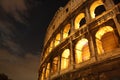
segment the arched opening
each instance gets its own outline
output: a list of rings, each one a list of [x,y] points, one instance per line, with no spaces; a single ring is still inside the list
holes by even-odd
[[[53,41],[51,41],[49,49],[49,52],[51,52],[53,48]]]
[[[44,80],[45,68],[43,68],[40,80]]]
[[[80,40],[79,40],[76,45],[75,48],[75,59],[76,63],[80,63],[89,59],[90,59],[90,53],[88,44],[88,40],[84,38]]]
[[[95,17],[101,14],[105,11],[106,11],[104,5],[99,5],[101,6],[97,6],[95,10]]]
[[[85,18],[86,17],[82,18],[79,24],[81,26],[85,24],[86,22]]]
[[[118,41],[117,37],[114,32],[113,28],[110,26],[107,26],[100,28],[97,32],[95,36],[96,36],[96,42],[98,53],[99,54],[103,54],[105,52],[109,52],[113,50],[118,47]]]
[[[63,32],[63,39],[64,39],[68,37],[70,33],[70,24],[67,24],[64,29]]]
[[[65,49],[62,54],[61,63],[61,70],[68,68],[68,67],[70,64],[70,50],[69,49]]]
[[[58,70],[58,57],[56,57],[53,59],[52,66],[52,74],[56,73]]]
[[[48,53],[49,49],[50,48],[46,48],[46,50],[44,56],[46,57],[47,56],[49,52]]]
[[[113,1],[115,5],[119,3],[120,3],[120,0],[113,0]]]
[[[55,46],[57,46],[60,42],[60,33],[56,35],[55,42]]]
[[[98,0],[96,1],[91,5],[90,10],[91,17],[94,18],[99,15],[105,11],[106,11],[104,6],[102,0]]]
[[[84,13],[80,13],[75,19],[74,24],[75,22],[75,29],[79,29],[78,28],[86,23],[85,16],[85,14]]]
[[[44,77],[48,78],[50,73],[50,63],[48,63],[46,69],[46,76]]]
[[[120,14],[117,14],[116,16],[117,20],[119,23],[120,25]]]

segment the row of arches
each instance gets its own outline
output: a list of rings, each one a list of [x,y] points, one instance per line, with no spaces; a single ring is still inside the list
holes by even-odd
[[[89,14],[92,19],[100,15],[104,12],[106,11],[105,3],[104,5],[105,0],[95,0],[91,5],[89,9],[89,13],[91,14]],[[86,16],[85,12],[80,12],[82,13],[79,13],[76,17],[74,21],[75,27],[75,29],[78,29],[86,23]],[[120,0],[112,0],[112,1],[116,6],[120,1]],[[112,4],[111,3],[111,5],[112,5]]]
[[[75,31],[70,28],[73,27],[74,27],[75,30],[79,29],[81,27],[86,24],[87,20],[86,20],[88,16],[86,15],[84,11],[82,12],[80,12],[76,17],[75,15],[74,21],[72,26],[71,23],[66,24],[61,31],[60,31],[54,36],[54,40],[53,38],[49,44],[49,46],[50,47],[46,48],[45,52],[46,50],[45,54],[47,57],[48,53],[50,53],[52,49],[56,47],[56,46],[62,42],[62,40],[66,39],[71,33],[73,31]],[[91,4],[90,9],[90,14],[88,14],[92,16],[91,17],[92,19],[106,11],[106,8],[105,8],[103,0],[96,0]]]
[[[62,52],[58,53],[60,55],[57,55],[51,59],[49,63],[48,61],[43,68],[40,80],[44,80],[46,78],[50,77],[50,75],[53,75],[58,72],[68,69],[71,65],[72,57],[75,65],[80,65],[80,64],[90,60],[93,55],[92,51],[91,50],[91,46],[90,39],[88,37],[85,36],[81,37],[76,41],[77,42],[72,41],[73,46],[71,51],[71,47],[69,47],[65,48]],[[94,55],[98,55],[96,56],[98,57],[104,54],[109,54],[109,52],[114,51],[114,49],[118,48],[120,43],[119,42],[118,35],[115,34],[118,32],[115,32],[115,27],[107,25],[108,26],[105,26],[106,24],[105,25],[100,27],[96,30],[95,34],[92,35],[93,40],[94,38],[94,43],[93,43],[97,51],[96,50]],[[84,12],[80,12],[73,20],[73,25],[72,25],[69,23],[67,24],[59,31],[57,33],[47,46],[48,46],[45,51],[45,56],[46,56],[57,46],[70,35],[73,30],[71,30],[71,27],[74,27],[75,31],[76,30],[80,29],[83,25],[85,25],[87,21],[86,18],[86,14]],[[103,13],[106,9],[102,0],[95,0],[95,2],[91,5],[90,10],[90,14],[92,19],[98,16]],[[113,0],[115,4],[119,3],[119,0],[117,3],[117,0]],[[98,11],[101,10],[100,12]]]
[[[93,2],[90,7],[89,12],[90,14],[89,15],[91,18],[92,19],[100,15],[104,12],[106,11],[106,9],[104,5],[104,2],[101,0],[97,0]],[[86,24],[87,20],[86,21],[87,17],[86,19],[87,15],[84,13],[86,12],[83,12],[79,13],[76,17],[74,21],[75,27],[75,29],[78,29],[85,24]]]
[[[70,26],[72,25],[68,24],[67,24],[62,31],[62,34],[61,32],[57,33],[53,39],[51,41],[48,48],[46,48],[45,52],[46,50],[45,55],[45,56],[49,55],[47,54],[51,52],[53,48],[54,48],[60,44],[62,40],[65,40],[70,34]]]
[[[97,55],[101,55],[105,53],[107,53],[119,47],[119,45],[118,38],[114,31],[114,28],[111,26],[104,26],[100,28],[96,31],[96,32],[94,36],[95,36],[95,42],[96,42],[95,44],[97,48]],[[71,52],[72,53],[70,48],[65,48],[60,55],[57,56],[53,58],[51,62],[48,62],[46,68],[44,66],[42,74],[43,73],[44,73],[41,78],[48,78],[51,73],[51,75],[59,71],[60,70],[64,70],[70,67],[71,65],[71,54],[72,56]],[[92,54],[90,50],[90,45],[89,41],[90,42],[88,38],[83,37],[81,38],[75,42],[75,46],[73,48],[73,53],[74,53],[72,58],[73,58],[75,64],[79,64],[89,60],[91,59],[91,54]]]

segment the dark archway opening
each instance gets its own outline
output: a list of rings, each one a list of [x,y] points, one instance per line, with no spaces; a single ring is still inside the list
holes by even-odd
[[[120,14],[117,14],[116,17],[120,25]]]
[[[82,18],[79,24],[80,24],[80,26],[84,25],[86,22],[85,16],[84,18]]]
[[[96,7],[95,12],[95,17],[101,14],[105,11],[107,10],[105,9],[104,5],[99,5],[101,6]]]
[[[120,1],[120,0],[113,0],[113,1],[115,5],[119,3]]]

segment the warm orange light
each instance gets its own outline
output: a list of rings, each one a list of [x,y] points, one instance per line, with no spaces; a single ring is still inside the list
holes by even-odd
[[[105,33],[113,31],[113,28],[110,26],[106,26],[101,28],[100,28],[96,34],[96,36],[95,34],[96,38],[100,40]]]
[[[81,51],[83,47],[88,41],[88,40],[84,38],[82,39],[77,43],[76,48],[77,49]]]
[[[99,55],[104,54],[102,53],[110,51],[117,47],[118,41],[117,43],[117,39],[115,35],[112,27],[110,26],[106,26],[101,28],[97,31],[97,32],[95,36],[96,37],[96,41],[97,49]],[[108,41],[108,45],[107,43]]]
[[[42,73],[40,80],[44,80],[44,78],[45,68],[43,68]]]
[[[92,18],[95,18],[95,13],[94,12],[96,8],[97,7],[101,5],[103,5],[103,4],[102,0],[97,0],[91,5],[90,9],[90,13]]]
[[[62,70],[68,67],[69,63],[70,51],[69,49],[65,49],[63,53],[62,54],[61,64],[61,68]]]
[[[49,49],[49,52],[51,52],[53,48],[53,41],[51,41]]]
[[[89,59],[90,59],[90,53],[88,43],[87,41],[86,44],[83,46],[82,51],[82,60],[85,61]]]
[[[48,47],[45,52],[45,58],[48,54]]]
[[[55,42],[55,46],[57,46],[60,42],[60,33],[56,35]]]
[[[89,59],[90,59],[90,52],[89,51],[88,40],[84,38],[79,41],[78,42],[76,45],[75,50],[76,54],[75,55],[76,59],[75,57],[76,60],[76,63],[81,63],[79,62],[85,61]]]
[[[79,24],[81,20],[81,19],[85,17],[85,14],[84,13],[80,13],[75,19],[75,23],[74,21],[75,25],[75,29],[78,29],[80,26],[80,24]]]
[[[46,78],[49,76],[50,72],[50,63],[48,63],[46,70]]]
[[[78,50],[76,50],[75,58],[76,62],[77,63],[81,63],[82,61],[82,51]]]
[[[52,69],[52,73],[55,73],[58,69],[58,57],[55,57],[53,60]]]
[[[70,24],[67,24],[64,29],[63,32],[63,38],[64,40],[67,36],[68,37],[70,30]]]
[[[99,55],[104,53],[103,47],[102,46],[102,42],[100,40],[96,39],[97,50]]]

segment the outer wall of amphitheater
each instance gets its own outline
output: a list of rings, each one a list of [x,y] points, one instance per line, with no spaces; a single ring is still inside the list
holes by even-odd
[[[58,11],[55,14],[51,22],[48,27],[44,43],[43,51],[41,56],[40,58],[39,75],[38,80],[120,80],[120,4],[120,0],[70,0],[64,7],[60,7]]]

